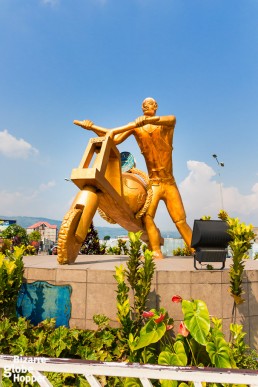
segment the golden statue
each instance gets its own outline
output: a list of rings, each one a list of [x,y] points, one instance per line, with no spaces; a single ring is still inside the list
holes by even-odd
[[[186,216],[182,200],[173,176],[172,153],[173,134],[176,122],[175,116],[155,116],[159,104],[152,98],[146,98],[142,104],[143,116],[138,117],[135,121],[121,127],[108,130],[108,129],[94,125],[91,120],[74,121],[74,123],[86,129],[94,131],[99,137],[91,140],[79,167],[72,172],[71,180],[81,189],[65,218],[61,227],[59,237],[58,259],[59,263],[73,263],[79,248],[86,236],[85,227],[87,231],[91,221],[98,207],[108,216],[129,231],[143,230],[142,239],[146,241],[153,252],[155,258],[163,258],[161,250],[162,239],[159,230],[153,221],[160,200],[164,201],[171,217],[182,237],[190,248],[192,231],[186,221]],[[121,174],[121,164],[116,146],[126,139],[133,134],[146,161],[148,173],[148,181],[144,183],[134,174],[134,170]],[[140,208],[148,196],[150,200],[143,213],[137,218]],[[138,186],[125,196],[125,188],[131,185],[133,180]],[[93,167],[89,168],[93,155],[97,155]],[[80,209],[80,214],[75,215],[74,211]],[[140,204],[134,209],[135,203]]]

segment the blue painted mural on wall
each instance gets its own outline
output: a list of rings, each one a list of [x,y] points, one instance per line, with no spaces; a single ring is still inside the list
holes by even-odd
[[[25,317],[32,322],[32,324],[36,325],[42,321],[49,318],[56,318],[56,327],[64,325],[64,326],[69,327],[69,321],[71,314],[71,303],[70,298],[72,289],[70,285],[59,286],[50,284],[44,281],[38,281],[31,283],[23,283],[19,293],[16,310],[18,317]]]

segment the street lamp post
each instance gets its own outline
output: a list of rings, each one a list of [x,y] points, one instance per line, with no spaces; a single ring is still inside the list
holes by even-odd
[[[218,158],[216,154],[213,154],[212,157],[215,158],[216,161],[218,165],[218,174],[219,178],[220,192],[221,203],[221,207],[222,211],[224,209],[223,200],[222,185],[220,171],[220,167],[224,167],[224,162],[220,162],[218,159]]]

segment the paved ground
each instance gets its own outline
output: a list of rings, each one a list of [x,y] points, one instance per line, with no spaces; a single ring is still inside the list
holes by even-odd
[[[25,256],[23,260],[25,267],[42,268],[47,268],[51,269],[56,268],[62,269],[63,268],[67,269],[103,270],[114,270],[115,266],[123,264],[125,265],[128,258],[127,256],[101,255],[102,256],[92,255],[79,255],[76,261],[73,265],[59,265],[57,261],[57,256],[51,255],[40,255],[36,256]],[[155,260],[156,268],[159,271],[195,271],[193,257],[167,257],[161,260]],[[247,270],[258,270],[258,260],[249,260],[246,261],[245,268]],[[227,258],[225,268],[229,268],[232,260]],[[219,263],[212,263],[215,269],[222,265]]]

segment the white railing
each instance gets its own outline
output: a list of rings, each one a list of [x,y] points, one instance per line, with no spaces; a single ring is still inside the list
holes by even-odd
[[[139,379],[143,387],[152,387],[151,379],[159,379],[185,381],[192,381],[196,387],[202,387],[201,382],[241,384],[247,384],[253,387],[258,387],[258,371],[254,370],[224,369],[200,367],[183,367],[167,366],[132,363],[101,362],[93,361],[69,359],[46,358],[0,355],[0,386],[2,386],[2,377],[12,377],[14,381],[27,383],[36,380],[41,387],[49,387],[53,386],[42,372],[70,373],[84,375],[91,387],[102,387],[96,376],[134,377]]]

